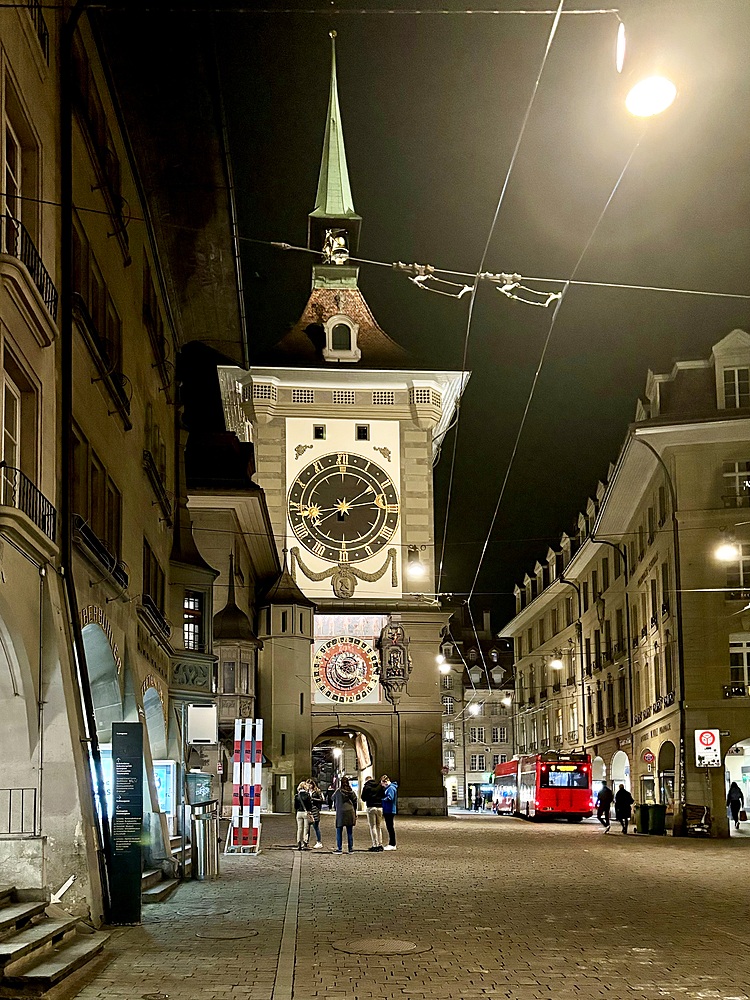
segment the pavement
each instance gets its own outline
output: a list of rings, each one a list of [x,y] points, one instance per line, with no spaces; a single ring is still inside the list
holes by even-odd
[[[217,881],[184,883],[165,904],[146,907],[141,927],[116,929],[99,965],[71,995],[81,1000],[330,1000],[437,1000],[496,997],[518,1000],[634,1000],[750,1000],[750,906],[747,889],[750,860],[750,838],[715,841],[620,834],[614,823],[608,836],[594,820],[579,825],[530,823],[506,817],[452,815],[445,818],[397,818],[398,850],[370,854],[366,821],[359,818],[353,854],[333,855],[333,816],[322,814],[324,850],[293,851],[294,818],[273,816],[264,820],[261,855],[222,857],[222,874]]]

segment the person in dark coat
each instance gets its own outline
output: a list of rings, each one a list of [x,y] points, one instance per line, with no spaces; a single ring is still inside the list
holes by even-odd
[[[604,833],[610,833],[610,812],[614,796],[612,791],[604,780],[597,797],[597,817],[599,821],[604,827]]]
[[[372,845],[369,851],[374,852],[380,852],[384,850],[382,843],[383,801],[385,790],[380,782],[371,777],[365,783],[362,790],[362,798],[367,810],[367,815]]]
[[[333,804],[335,809],[336,837],[336,853],[342,854],[342,847],[343,829],[346,828],[349,854],[353,852],[353,827],[356,822],[356,816],[357,798],[356,794],[351,788],[349,781],[346,777],[342,777],[338,788],[333,795]]]
[[[621,782],[614,798],[615,814],[616,818],[621,824],[623,834],[628,834],[628,827],[632,814],[632,808],[634,801],[632,796]]]
[[[737,783],[733,781],[730,785],[727,796],[727,805],[730,809],[731,815],[735,825],[735,829],[739,829],[740,825],[739,818],[739,814],[744,805],[744,796],[740,788]]]

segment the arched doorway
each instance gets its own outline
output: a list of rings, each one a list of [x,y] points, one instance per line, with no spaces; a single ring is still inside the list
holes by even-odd
[[[28,668],[28,662],[22,664],[3,622],[0,618],[0,711],[2,715],[2,743],[5,772],[9,777],[1,783],[7,788],[0,790],[0,829],[3,833],[25,835],[37,833],[41,804],[39,800],[39,778],[38,705],[33,681]]]
[[[112,723],[123,721],[123,709],[122,692],[119,673],[122,664],[115,656],[109,639],[100,625],[92,622],[82,627],[82,633],[95,719],[107,805],[107,811],[111,819],[113,812],[112,789],[113,776],[112,772],[111,731]]]
[[[371,736],[363,731],[348,728],[327,730],[315,740],[312,752],[312,775],[319,784],[327,802],[343,776],[348,778],[352,787],[359,795],[365,781],[375,773],[375,747]]]
[[[631,791],[630,762],[628,756],[623,750],[617,750],[613,756],[610,766],[611,783],[613,791],[617,791],[619,784],[623,784],[628,791]]]
[[[741,808],[747,813],[750,802],[750,737],[736,743],[728,749],[725,761],[725,794],[728,794],[730,785],[735,782],[742,792],[743,798]],[[735,828],[735,823],[730,819],[729,826],[730,836],[736,836],[750,838],[750,822],[738,818],[739,828]]]
[[[675,787],[675,745],[669,741],[665,741],[660,747],[658,756],[657,771],[659,791],[659,801],[666,806],[666,820],[668,829],[672,826],[674,811]]]
[[[593,758],[592,765],[592,793],[594,800],[598,794],[607,775],[606,765],[602,757],[597,755]]]

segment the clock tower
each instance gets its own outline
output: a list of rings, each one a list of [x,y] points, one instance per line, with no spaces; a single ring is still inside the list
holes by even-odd
[[[316,202],[308,222],[308,247],[320,256],[312,269],[312,290],[299,322],[278,342],[265,363],[245,371],[234,368],[219,369],[227,427],[255,445],[256,481],[265,491],[276,544],[287,551],[289,571],[298,588],[316,607],[310,663],[309,711],[301,712],[299,741],[313,748],[308,774],[297,773],[300,764],[289,770],[290,782],[317,774],[323,785],[344,773],[362,783],[366,777],[386,773],[399,784],[399,811],[441,814],[445,809],[441,769],[441,702],[435,658],[448,614],[442,611],[435,594],[433,490],[432,469],[469,374],[414,368],[406,352],[379,327],[359,288],[359,266],[350,258],[357,253],[362,219],[354,209],[347,168],[337,88],[334,31],[328,110]],[[264,711],[262,657],[270,655],[266,642],[261,655],[261,715]],[[275,769],[289,766],[269,753]]]

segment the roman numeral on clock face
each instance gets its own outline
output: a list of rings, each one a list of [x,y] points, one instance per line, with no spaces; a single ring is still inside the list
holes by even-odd
[[[322,556],[325,554],[325,547],[322,543],[318,542],[314,546],[312,550],[315,555]]]

